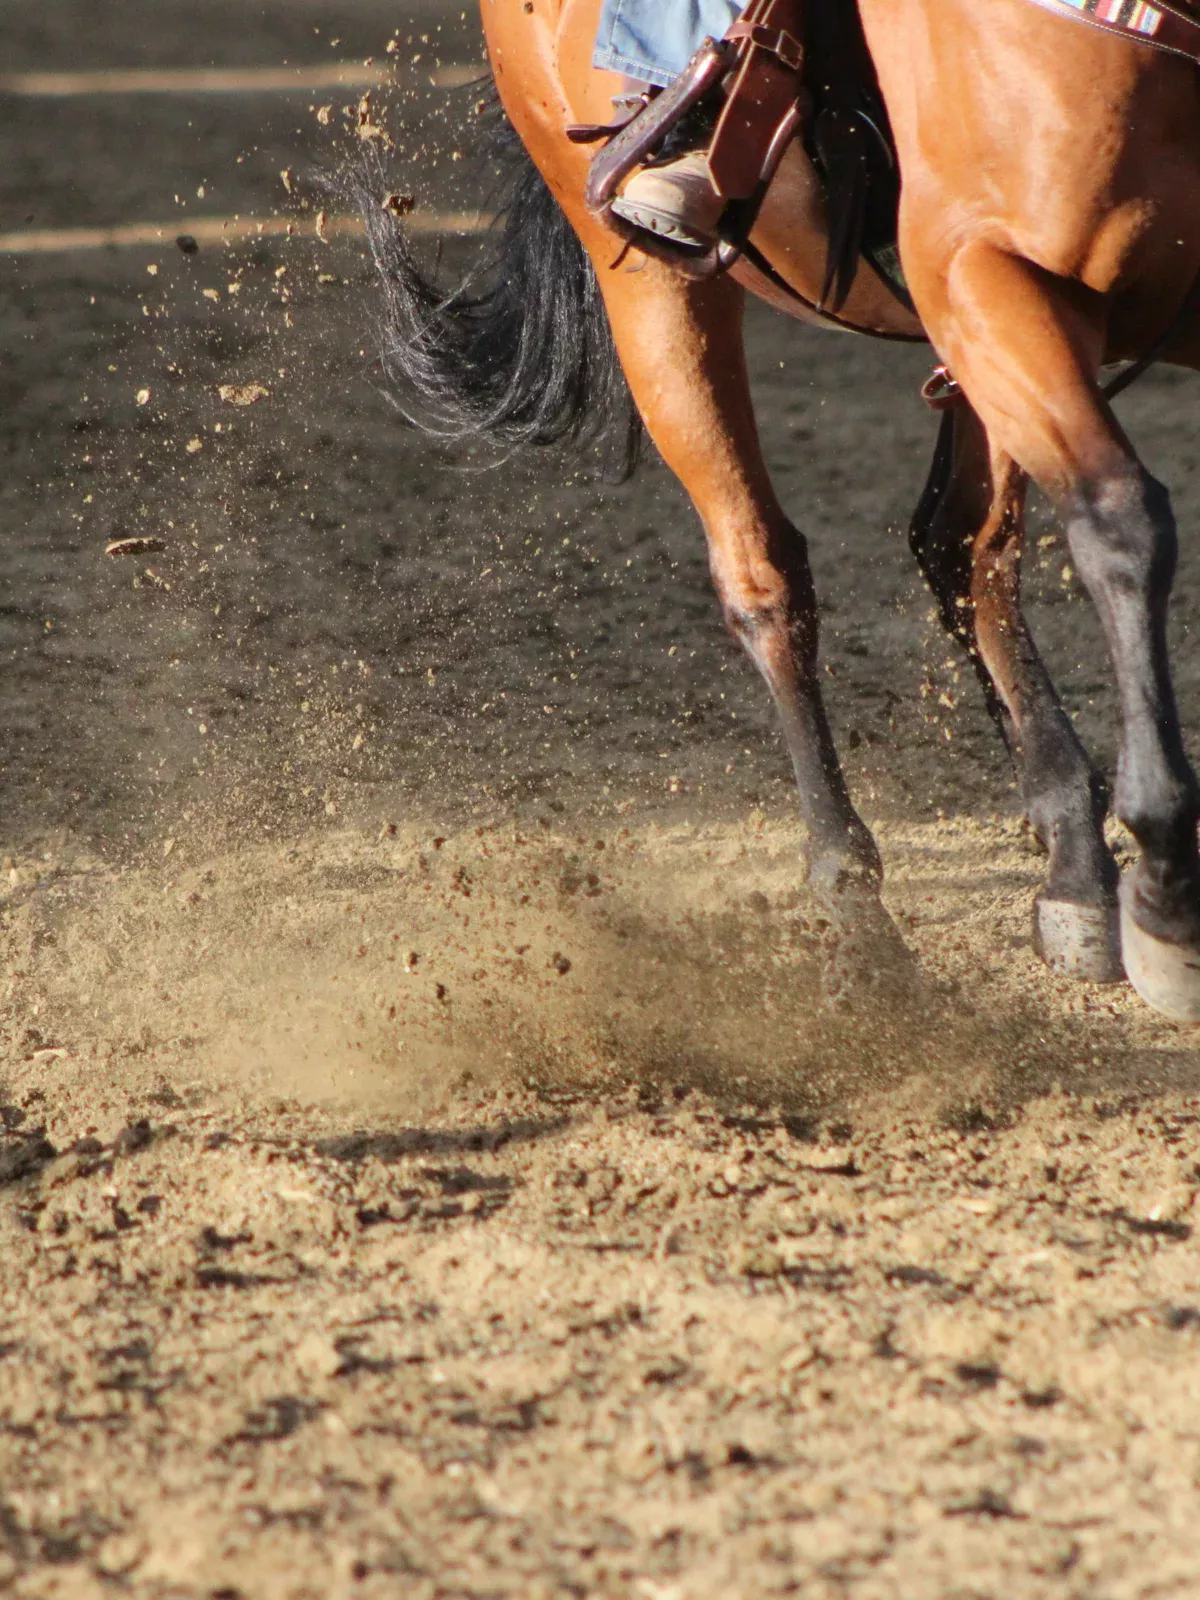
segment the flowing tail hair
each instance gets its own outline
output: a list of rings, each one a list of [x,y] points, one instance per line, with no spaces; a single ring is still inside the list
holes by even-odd
[[[490,152],[502,175],[497,221],[503,224],[467,278],[448,289],[421,268],[396,208],[384,207],[384,172],[377,157],[353,179],[384,298],[377,331],[380,360],[392,397],[405,420],[430,436],[452,443],[490,443],[501,461],[527,446],[560,443],[599,445],[609,468],[627,477],[638,462],[642,426],[620,367],[593,265],[492,93]]]

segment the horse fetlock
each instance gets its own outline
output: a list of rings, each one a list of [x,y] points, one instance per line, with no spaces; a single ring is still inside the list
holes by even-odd
[[[1183,763],[1183,770],[1175,770],[1167,760],[1132,760],[1127,752],[1122,752],[1114,798],[1114,812],[1136,840],[1146,862],[1160,864],[1163,869],[1173,873],[1186,872],[1197,857],[1196,831],[1200,813],[1200,801],[1191,769]]]
[[[1121,961],[1117,891],[1120,871],[1103,835],[1107,803],[1106,786],[1066,722],[1067,741],[1036,750],[1036,760],[1027,761],[1027,780],[1038,784],[1027,805],[1028,820],[1048,857],[1045,882],[1033,905],[1032,945],[1039,958],[1059,975],[1100,983],[1120,982],[1124,975]]]
[[[1047,851],[1048,859],[1044,892],[1049,898],[1089,905],[1110,907],[1115,905],[1119,871],[1113,854],[1103,835],[1103,811],[1097,813],[1089,804],[1074,804],[1050,814],[1041,807],[1030,807],[1029,820],[1039,841]]]
[[[1197,858],[1193,839],[1190,852],[1172,859],[1158,858],[1145,854],[1125,873],[1121,885],[1121,905],[1125,917],[1132,920],[1147,935],[1172,944],[1200,949],[1200,862]]]
[[[805,880],[808,891],[837,922],[857,921],[875,914],[875,909],[882,909],[880,894],[883,876],[882,862],[871,836],[866,834],[867,843],[852,854],[844,852],[818,854],[809,859]]]
[[[1051,847],[1043,892],[1051,898],[1104,908],[1115,906],[1120,874],[1114,857],[1103,841],[1088,841],[1065,849]]]

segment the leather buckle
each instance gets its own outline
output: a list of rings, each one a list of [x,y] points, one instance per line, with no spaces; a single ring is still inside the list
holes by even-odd
[[[776,56],[788,69],[798,73],[802,68],[804,56],[801,43],[785,30],[771,28],[763,24],[749,23],[734,23],[724,36],[728,39],[740,40],[744,39]]]
[[[965,398],[960,387],[947,366],[943,364],[937,366],[922,386],[920,392],[922,398],[929,407],[935,411],[944,411],[963,403]]]

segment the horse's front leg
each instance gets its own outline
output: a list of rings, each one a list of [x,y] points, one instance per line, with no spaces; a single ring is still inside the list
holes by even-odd
[[[1055,970],[1091,981],[1112,982],[1122,978],[1116,903],[1117,867],[1102,833],[1107,807],[1107,789],[1064,710],[1022,613],[1020,581],[1027,479],[1008,455],[992,449],[981,423],[969,406],[962,402],[944,416],[933,472],[910,529],[911,546],[937,600],[943,626],[967,651],[983,687],[988,709],[1002,731],[1014,763],[1026,816],[1048,855],[1046,880],[1034,906],[1034,943],[1039,955]]]
[[[949,294],[941,306],[938,281],[920,285],[931,308],[926,320],[993,439],[1044,487],[1063,512],[1073,557],[1106,631],[1121,702],[1123,730],[1114,795],[1115,810],[1140,845],[1140,856],[1121,885],[1122,950],[1127,974],[1143,998],[1173,1020],[1200,1021],[1200,854],[1197,849],[1200,785],[1186,755],[1169,670],[1165,621],[1177,554],[1176,529],[1167,491],[1145,471],[1096,389],[1095,374],[1103,349],[1103,324],[1081,310],[1078,296],[1040,271],[986,242],[965,247],[941,279]]]
[[[1128,977],[1143,998],[1176,1021],[1200,1021],[1200,856],[1197,849],[1200,787],[1185,751],[1169,669],[1166,629],[1168,603],[1177,561],[1176,527],[1167,490],[1135,462],[1120,471],[1078,486],[1068,516],[1068,540],[1081,576],[1100,612],[1114,663],[1123,711],[1123,730],[1115,789],[1115,809],[1137,840],[1141,854],[1121,885],[1122,948]]]
[[[833,926],[838,977],[860,977],[910,959],[880,900],[882,865],[876,844],[850,799],[823,704],[817,676],[818,621],[805,537],[788,521],[775,496],[762,455],[753,411],[742,337],[743,292],[728,279],[692,284],[651,261],[636,273],[612,270],[610,250],[596,262],[618,351],[639,410],[656,445],[691,497],[706,530],[712,572],[727,623],[760,671],[776,703],[796,776],[801,814],[807,834],[807,883]]]

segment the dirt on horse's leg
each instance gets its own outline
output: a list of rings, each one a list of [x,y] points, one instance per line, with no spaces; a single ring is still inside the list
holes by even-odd
[[[692,498],[707,533],[711,569],[726,620],[767,682],[777,707],[796,776],[802,819],[807,829],[808,884],[833,924],[837,951],[835,964],[847,978],[910,962],[878,895],[883,870],[876,844],[851,801],[832,738],[817,678],[817,611],[805,540],[780,508],[762,458],[747,375],[742,334],[743,292],[729,279],[692,284],[652,261],[636,272],[612,271],[601,260],[597,266],[616,343],[637,406],[662,456]]]
[[[1103,344],[1099,317],[1089,316],[1080,293],[989,244],[976,244],[959,253],[947,277],[951,313],[936,335],[996,445],[1011,454],[1053,497],[1063,512],[1075,565],[1097,608],[1106,633],[1121,701],[1123,729],[1114,796],[1115,810],[1140,845],[1140,858],[1121,884],[1122,950],[1127,973],[1138,992],[1156,1009],[1177,1020],[1200,1020],[1200,855],[1197,848],[1200,785],[1185,752],[1168,665],[1166,618],[1178,547],[1168,492],[1143,469],[1093,381]]]
[[[1049,857],[1045,883],[1034,906],[1034,946],[1054,970],[1094,981],[1118,981],[1122,976],[1116,903],[1117,867],[1102,833],[1107,806],[1106,788],[1064,711],[1021,609],[1020,582],[1027,477],[1008,456],[992,450],[978,417],[964,402],[945,414],[931,483],[909,529],[911,546],[937,600],[943,627],[965,647],[982,685],[988,708],[1003,734],[1015,766],[1026,815]]]

